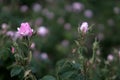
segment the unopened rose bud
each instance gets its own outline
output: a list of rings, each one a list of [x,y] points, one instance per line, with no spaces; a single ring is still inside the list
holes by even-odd
[[[11,51],[14,55],[15,51],[15,48],[13,47],[12,46]]]
[[[35,43],[33,42],[30,47],[32,49],[36,48],[35,47]]]
[[[78,2],[75,2],[72,4],[72,8],[74,12],[80,12],[84,9],[84,5],[82,3]]]
[[[4,22],[1,26],[3,30],[5,30],[9,27],[8,24],[5,23]]]
[[[84,16],[88,18],[92,18],[93,14],[93,13],[91,10],[87,10],[84,12]]]
[[[41,25],[38,29],[37,33],[39,33],[37,34],[43,37],[47,35],[49,31],[46,27],[42,26]]]
[[[48,59],[48,57],[47,53],[41,53],[41,59],[46,60]]]
[[[110,60],[110,62],[113,61],[114,58],[113,55],[109,54],[107,58],[109,62]]]
[[[80,28],[80,31],[83,33],[87,33],[88,29],[88,23],[87,22],[83,22]]]

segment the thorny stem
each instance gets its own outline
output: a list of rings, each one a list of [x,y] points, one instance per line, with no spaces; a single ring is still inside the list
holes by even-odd
[[[30,51],[30,43],[31,45],[30,37],[26,37],[27,43],[28,51]],[[29,77],[33,80],[37,80],[35,76],[31,73],[29,73]],[[28,54],[29,54],[29,53],[28,52]],[[27,56],[28,58],[28,55]]]
[[[96,62],[95,61],[95,58],[96,52],[99,47],[99,45],[97,41],[96,40],[95,38],[95,42],[93,44],[93,52],[92,59],[92,63]]]
[[[92,59],[92,63],[96,62],[95,61],[95,55],[96,51],[93,47],[93,52]]]
[[[29,53],[26,54],[21,52],[20,48],[19,48],[18,44],[16,42],[14,44],[15,47],[16,47],[16,51],[17,53],[15,53],[22,57],[23,59],[25,59],[25,58],[29,60],[28,58],[29,58]],[[30,80],[37,80],[36,77],[32,74],[32,72],[29,73],[28,76],[25,77],[24,79],[26,80],[29,80],[30,79]],[[30,62],[29,62],[26,64],[26,63],[24,64],[24,62],[23,62],[24,60],[19,60],[19,62],[18,63],[22,63],[22,64],[18,64],[24,67],[23,68],[24,68],[24,73],[27,70],[27,67],[26,66],[28,66]],[[30,45],[31,43],[30,43],[30,38],[29,37],[24,37],[25,38],[25,43],[27,43],[26,46],[28,48],[28,51],[27,52],[29,52],[30,51]],[[17,61],[17,57],[15,57]],[[26,55],[26,56],[25,55]],[[26,60],[25,60],[26,61]]]

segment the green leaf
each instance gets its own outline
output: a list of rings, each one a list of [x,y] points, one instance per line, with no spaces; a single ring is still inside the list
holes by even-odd
[[[14,67],[11,71],[11,77],[13,77],[19,74],[20,74],[20,72],[24,69],[22,67],[18,66]]]
[[[81,69],[81,65],[80,64],[76,62],[77,63],[73,63],[72,66],[74,69],[79,70]]]
[[[58,62],[57,65],[58,68],[57,69],[58,75],[60,79],[61,80],[85,80],[84,77],[84,76],[81,72],[81,65],[77,62],[73,63],[72,61],[68,60],[62,60]]]
[[[53,76],[47,75],[48,76],[44,76],[41,80],[56,80]]]
[[[68,79],[74,74],[74,71],[68,71],[66,72],[61,75],[63,77],[61,78]]]
[[[1,48],[0,53],[0,59],[4,61],[7,60],[10,55],[8,49],[4,48]]]
[[[78,41],[75,40],[76,45],[79,46],[80,45]]]
[[[56,65],[57,67],[61,67],[64,66],[65,62],[66,64],[66,59],[61,59],[63,60],[58,61]]]

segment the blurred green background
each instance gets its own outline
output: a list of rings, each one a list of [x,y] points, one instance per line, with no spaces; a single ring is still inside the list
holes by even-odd
[[[10,70],[7,68],[14,62],[14,58],[10,50],[12,45],[12,41],[19,37],[15,34],[15,33],[22,22],[29,22],[31,26],[36,32],[36,36],[32,37],[32,41],[35,46],[36,47],[32,48],[33,54],[33,59],[31,64],[33,67],[32,69],[37,77],[40,78],[47,74],[53,74],[54,72],[56,62],[61,59],[71,55],[72,50],[74,47],[74,41],[77,37],[77,27],[82,24],[81,23],[85,21],[89,23],[89,26],[93,24],[94,24],[94,30],[95,35],[89,38],[88,45],[89,48],[94,39],[94,37],[97,37],[100,42],[100,43],[102,54],[105,58],[110,52],[113,47],[118,48],[120,47],[120,21],[120,1],[118,0],[67,0],[0,0],[0,80],[13,80],[17,78],[18,77],[10,78]]]

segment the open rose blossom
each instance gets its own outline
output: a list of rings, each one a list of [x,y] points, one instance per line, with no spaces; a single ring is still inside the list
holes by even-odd
[[[18,29],[18,33],[23,36],[32,36],[33,30],[33,28],[32,30],[28,22],[24,22],[26,23],[21,23],[21,24],[20,28],[16,28]]]
[[[86,33],[88,30],[88,23],[87,22],[83,22],[80,28],[80,31],[84,33]]]

